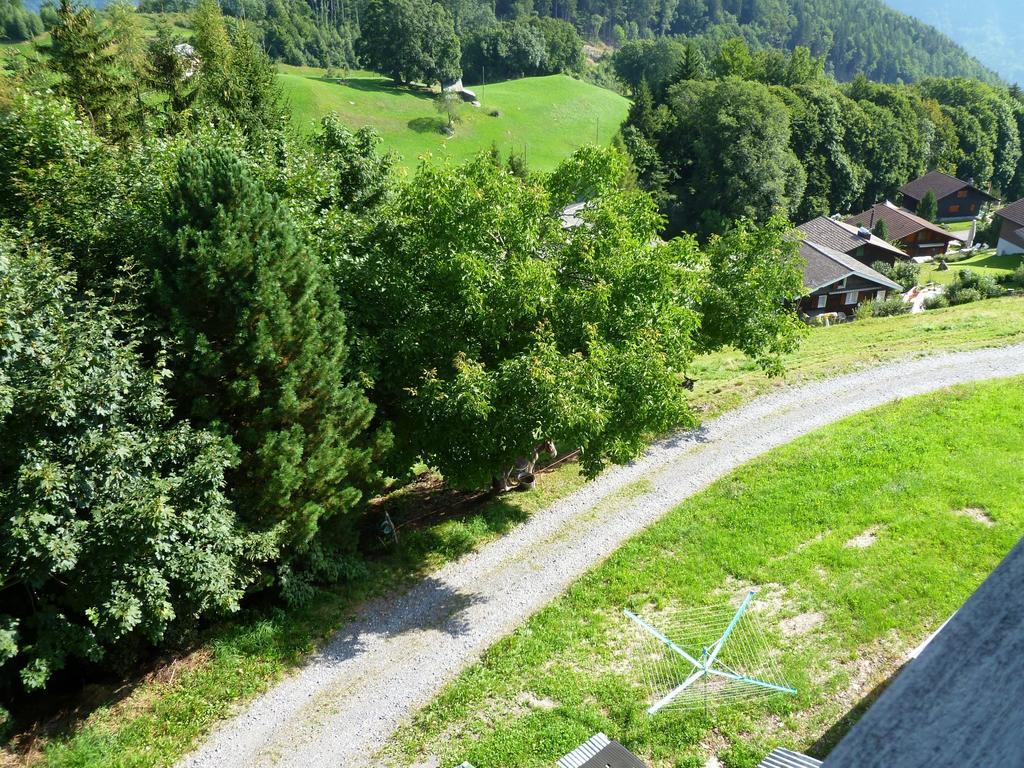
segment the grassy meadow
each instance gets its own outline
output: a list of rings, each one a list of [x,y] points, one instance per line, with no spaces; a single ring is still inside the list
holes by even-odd
[[[254,697],[297,666],[327,636],[345,622],[362,600],[398,588],[497,537],[585,483],[576,464],[568,463],[539,477],[535,492],[485,500],[462,515],[420,527],[402,528],[398,545],[383,550],[371,563],[364,577],[342,589],[321,591],[309,609],[251,609],[214,629],[185,653],[162,660],[137,678],[94,687],[90,696],[93,703],[21,736],[0,752],[0,764],[77,768],[170,766],[236,705]],[[735,407],[758,395],[784,385],[841,374],[863,365],[931,351],[970,349],[1024,342],[1024,298],[1005,298],[896,318],[878,318],[809,331],[799,351],[787,358],[787,376],[770,380],[740,353],[726,351],[699,358],[690,372],[698,378],[693,398],[705,417]],[[397,523],[415,517],[429,496],[409,490],[401,492],[390,507]]]
[[[492,83],[474,89],[481,102],[479,109],[464,103],[460,110],[461,122],[456,123],[454,136],[447,137],[439,130],[448,120],[435,109],[434,92],[416,88],[398,88],[387,78],[371,72],[354,71],[344,80],[328,80],[321,69],[280,65],[280,80],[290,107],[294,127],[302,133],[312,132],[323,117],[334,112],[350,128],[370,125],[383,137],[382,148],[393,150],[405,167],[414,167],[426,152],[437,158],[462,162],[497,145],[504,156],[511,151],[525,155],[531,170],[550,170],[582,144],[609,142],[628,113],[628,101],[617,93],[562,75],[528,78]]]
[[[824,757],[873,694],[904,662],[908,654],[960,606],[1024,532],[1024,379],[1010,379],[907,399],[822,429],[755,460],[683,504],[571,587],[567,593],[496,645],[407,725],[383,762],[402,766],[436,758],[444,768],[467,761],[479,766],[547,767],[598,730],[618,739],[655,768],[753,768],[771,748],[781,745]],[[645,687],[638,632],[620,613],[628,607],[654,623],[681,608],[734,604],[750,587],[759,590],[755,604],[785,678],[799,693],[710,711],[668,709],[652,718],[644,712],[652,700]]]

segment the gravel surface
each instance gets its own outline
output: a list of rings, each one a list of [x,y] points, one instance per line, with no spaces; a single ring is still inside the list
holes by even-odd
[[[301,668],[218,728],[201,748],[179,763],[180,768],[250,768],[259,766],[346,767],[369,765],[396,728],[485,650],[566,589],[570,583],[622,544],[682,501],[750,459],[831,422],[890,401],[960,383],[1024,374],[1024,344],[1011,347],[932,356],[894,363],[772,394],[709,422],[696,431],[682,433],[657,443],[637,462],[612,469],[496,541],[434,573],[404,593],[370,603]],[[645,481],[641,495],[628,493],[640,479]]]

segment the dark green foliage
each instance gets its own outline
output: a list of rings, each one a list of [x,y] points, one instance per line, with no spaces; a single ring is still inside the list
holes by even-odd
[[[929,189],[924,195],[918,204],[916,212],[920,217],[932,222],[936,221],[938,214],[938,207],[935,193]]]
[[[925,310],[941,309],[950,306],[949,298],[943,293],[927,297],[924,301],[922,305]]]
[[[966,268],[960,270],[953,281],[947,288],[945,292],[951,305],[956,305],[988,298],[993,298],[1004,295],[1007,290],[992,277]]]
[[[918,85],[883,85],[858,77],[845,87],[824,76],[808,51],[799,49],[789,56],[750,52],[743,41],[735,39],[723,46],[714,62],[714,80],[674,80],[667,87],[647,88],[644,71],[661,78],[662,60],[649,42],[634,44],[618,64],[622,78],[633,86],[634,100],[621,137],[633,158],[641,185],[654,195],[670,223],[669,231],[694,231],[702,235],[722,230],[728,223],[744,216],[762,222],[777,211],[803,222],[818,216],[857,212],[885,199],[896,200],[899,187],[933,167],[957,174],[983,188],[1002,183],[1013,189],[1024,185],[1024,157],[1020,151],[1024,103],[1011,92],[975,81],[930,79]],[[926,199],[917,212],[934,220],[938,205]]]
[[[908,302],[904,301],[901,296],[891,296],[882,300],[873,300],[860,304],[855,312],[858,319],[864,319],[872,317],[886,317],[907,314],[911,311],[912,305]]]
[[[682,81],[671,88],[667,101],[671,119],[660,135],[659,152],[663,162],[676,173],[669,186],[672,198],[668,211],[672,231],[694,231],[704,236],[722,231],[731,223],[745,217],[761,224],[775,214],[794,215],[803,197],[806,175],[791,148],[791,121],[785,105],[766,86],[753,82],[729,79],[722,81]]]
[[[881,239],[889,242],[889,231],[887,223],[884,219],[879,219],[879,220],[872,229],[872,233]]]
[[[655,238],[660,222],[648,197],[626,187],[626,162],[612,150],[589,149],[570,159],[547,180],[546,189],[517,177],[485,159],[461,169],[424,165],[384,208],[360,253],[340,263],[338,275],[363,365],[376,383],[371,397],[394,426],[400,467],[418,456],[458,486],[479,487],[545,438],[583,448],[582,461],[588,472],[637,454],[649,434],[691,420],[680,377],[694,353],[726,344],[737,345],[769,367],[792,342],[800,326],[780,296],[795,297],[801,290],[800,272],[781,220],[765,229],[740,228],[702,253],[690,237],[662,244]],[[588,199],[583,225],[564,231],[556,214],[566,201]]]
[[[29,40],[43,32],[43,25],[40,16],[26,9],[20,0],[0,0],[0,40],[11,41],[15,42]]]
[[[909,260],[900,260],[891,265],[885,262],[878,261],[870,265],[874,270],[897,283],[903,288],[904,292],[908,291],[917,284],[921,269],[921,265]]]
[[[362,16],[361,56],[366,65],[389,75],[397,83],[423,82],[428,85],[455,79],[461,75],[459,42],[456,36],[451,15],[443,6],[430,0],[371,0]]]
[[[230,476],[232,500],[249,529],[269,535],[286,560],[295,552],[305,552],[321,533],[347,551],[354,547],[352,510],[371,483],[370,448],[359,443],[373,412],[360,387],[347,381],[346,331],[336,295],[315,255],[307,250],[285,207],[230,150],[212,147],[185,150],[179,161],[160,222],[161,235],[152,248],[154,318],[175,342],[170,365],[175,374],[170,386],[182,416],[230,437],[240,449],[240,463]]]
[[[12,693],[43,688],[64,665],[102,661],[114,655],[117,664],[129,664],[136,650],[165,642],[169,634],[190,629],[198,619],[235,609],[250,572],[239,561],[245,543],[224,493],[224,472],[234,459],[224,440],[175,420],[163,388],[170,373],[161,360],[148,369],[138,353],[139,335],[94,298],[74,299],[74,278],[34,244],[18,245],[0,241],[0,588],[0,699],[10,702]]]
[[[50,68],[61,76],[56,90],[75,104],[81,114],[90,121],[97,132],[116,140],[124,138],[131,131],[126,122],[128,115],[129,85],[111,48],[115,41],[110,29],[102,25],[91,7],[77,8],[71,0],[62,0],[58,9],[58,22],[51,31],[52,41],[48,63]]]
[[[498,80],[512,77],[579,72],[583,65],[582,41],[572,26],[560,20],[535,17],[496,23],[492,26],[465,34],[462,43],[462,67],[467,81],[475,83],[487,80]]]

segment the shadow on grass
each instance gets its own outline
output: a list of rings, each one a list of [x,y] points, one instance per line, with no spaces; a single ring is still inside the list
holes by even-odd
[[[902,671],[906,665],[904,663],[889,676],[878,684],[852,707],[807,749],[807,754],[822,761],[846,735]]]
[[[361,77],[353,77],[344,81],[344,85],[355,90],[371,93],[391,95],[410,95],[420,99],[432,100],[435,95],[432,91],[425,87],[413,85],[397,85],[392,81],[382,76],[377,78]]]
[[[434,116],[429,117],[419,117],[408,121],[407,127],[418,133],[435,133],[441,135],[445,122],[442,118]]]

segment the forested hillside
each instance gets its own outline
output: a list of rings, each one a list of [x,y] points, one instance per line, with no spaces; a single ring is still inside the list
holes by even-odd
[[[913,84],[876,84],[862,77],[843,85],[824,75],[822,63],[800,47],[789,58],[774,51],[751,52],[740,40],[733,40],[707,62],[694,44],[684,46],[667,41],[625,48],[616,55],[616,69],[637,94],[623,133],[645,186],[657,196],[675,231],[684,230],[709,235],[743,217],[764,221],[781,209],[797,221],[863,209],[882,199],[895,199],[899,186],[928,170],[941,169],[1014,199],[1024,195],[1024,165],[1021,148],[1024,131],[1024,102],[1019,91],[961,78],[927,78]]]
[[[882,82],[911,81],[927,76],[963,76],[994,82],[996,75],[935,28],[893,9],[880,0],[646,0],[637,3],[614,0],[326,0],[224,0],[223,11],[257,25],[266,48],[273,58],[296,65],[380,68],[382,58],[394,66],[397,51],[407,58],[427,53],[426,70],[415,61],[412,70],[440,80],[461,70],[475,79],[490,70],[492,80],[499,77],[581,71],[580,38],[621,46],[627,41],[662,36],[683,36],[700,39],[706,51],[733,37],[740,36],[752,47],[790,50],[800,45],[825,58],[827,71],[843,81],[860,74]],[[189,10],[195,0],[140,0],[140,8],[153,12]],[[411,39],[420,41],[399,49],[393,41]],[[0,5],[16,3],[21,0],[0,0]],[[27,0],[35,8],[41,0]]]
[[[966,5],[960,0],[887,0],[889,5],[904,13],[911,14],[934,26],[971,52],[975,56],[1005,79],[1024,85],[1024,58],[1020,54],[1024,29],[1024,4],[1016,0],[977,0]]]

